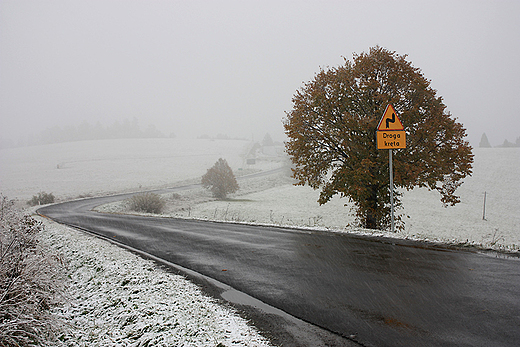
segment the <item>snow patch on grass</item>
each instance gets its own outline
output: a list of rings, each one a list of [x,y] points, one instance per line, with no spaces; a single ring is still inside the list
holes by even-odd
[[[69,323],[70,329],[59,338],[67,346],[213,346],[269,346],[269,342],[263,337],[232,309],[203,294],[199,288],[181,276],[170,273],[159,268],[151,261],[145,260],[115,245],[42,218],[46,227],[41,234],[42,240],[50,249],[58,253],[66,262],[69,281],[66,304],[53,312]]]

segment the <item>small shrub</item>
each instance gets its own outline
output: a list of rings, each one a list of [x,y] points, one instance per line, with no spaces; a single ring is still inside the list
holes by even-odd
[[[235,193],[239,188],[239,187],[234,174],[232,170],[225,159],[220,158],[214,165],[213,167],[207,170],[207,173],[202,176],[201,182],[203,187],[210,190],[215,198],[222,200],[226,198],[227,194],[231,193]]]
[[[52,193],[40,192],[39,191],[38,195],[34,195],[30,201],[28,201],[28,204],[32,206],[54,203],[55,199],[54,195]]]
[[[147,193],[143,194],[137,195],[132,196],[129,200],[130,205],[130,209],[134,211],[141,212],[159,214],[161,213],[165,205],[164,200],[158,194],[152,193]]]
[[[28,215],[21,215],[14,210],[13,202],[0,194],[0,346],[26,346],[47,345],[49,341],[55,340],[56,332],[60,331],[63,325],[58,318],[50,313],[51,307],[58,303],[57,299],[62,291],[63,282],[55,259],[39,245],[38,233],[43,230],[43,225]]]

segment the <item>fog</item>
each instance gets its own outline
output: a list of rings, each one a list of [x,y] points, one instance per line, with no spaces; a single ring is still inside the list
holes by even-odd
[[[290,109],[292,95],[322,67],[342,65],[345,59],[378,45],[408,56],[413,65],[420,68],[444,100],[449,110],[467,128],[469,141],[476,147],[484,131],[494,147],[507,139],[513,143],[520,134],[520,36],[520,1],[279,1],[118,1],[104,0],[70,1],[66,0],[44,1],[2,0],[0,4],[0,140],[16,140],[55,126],[77,126],[83,122],[108,126],[114,123],[137,119],[142,128],[152,124],[165,135],[173,133],[180,138],[222,134],[259,140],[268,132],[274,140],[284,140],[282,120]]]

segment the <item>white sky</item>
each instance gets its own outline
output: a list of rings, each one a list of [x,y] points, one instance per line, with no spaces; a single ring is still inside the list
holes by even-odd
[[[281,0],[193,1],[66,0],[46,1],[0,0],[0,138],[11,138],[57,125],[78,125],[83,121],[108,125],[117,120],[137,118],[142,127],[153,123],[165,134],[173,132],[180,137],[222,133],[260,140],[268,131],[275,140],[283,140],[282,119],[291,108],[291,96],[322,67],[342,65],[344,56],[351,60],[353,53],[360,53],[376,45],[408,55],[414,66],[421,68],[450,110],[468,130],[470,142],[476,147],[484,131],[493,145],[501,144],[506,138],[513,143],[520,133],[520,0],[460,1],[455,0],[409,1],[285,1]]]

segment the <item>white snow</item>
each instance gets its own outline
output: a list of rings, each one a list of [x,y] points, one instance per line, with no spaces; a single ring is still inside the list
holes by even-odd
[[[268,345],[265,341],[233,311],[214,302],[183,278],[162,271],[149,262],[106,242],[47,221],[47,238],[68,259],[71,273],[71,303],[61,312],[75,327],[83,329],[66,337],[71,345],[145,345],[146,341],[191,346],[215,346],[219,343],[231,346],[235,340],[240,345]],[[121,140],[90,141],[0,150],[0,190],[6,197],[19,199],[21,204],[40,191],[52,192],[58,199],[64,200],[84,195],[100,195],[114,192],[133,191],[177,185],[183,181],[197,182],[219,157],[226,159],[236,174],[274,167],[280,162],[259,161],[254,165],[247,165],[246,160],[251,144],[245,141],[215,140],[135,139]],[[475,148],[474,172],[457,191],[463,201],[455,207],[443,208],[437,193],[419,189],[404,193],[403,200],[406,230],[390,236],[474,244],[497,249],[518,250],[520,245],[520,148]],[[169,196],[169,214],[185,218],[215,219],[241,222],[319,228],[339,232],[366,232],[347,226],[355,220],[344,199],[334,198],[322,207],[317,204],[318,192],[306,187],[293,186],[291,180],[281,175],[241,182],[241,190],[230,201],[212,201],[209,193],[201,189],[182,192],[176,197]],[[110,211],[122,211],[124,203],[100,207]],[[486,191],[486,220],[482,220],[484,193]]]
[[[67,294],[66,305],[55,309],[55,313],[65,319],[71,329],[59,339],[67,346],[218,346],[269,346],[268,341],[264,338],[231,308],[218,303],[213,299],[203,294],[198,287],[179,275],[172,274],[158,267],[151,261],[143,259],[117,246],[50,221],[44,220],[46,227],[41,236],[42,241],[65,262],[70,290]]]
[[[0,191],[9,197],[28,200],[39,191],[51,192],[62,199],[75,198],[79,195],[94,195],[141,190],[152,187],[161,187],[176,182],[202,176],[220,157],[224,157],[233,168],[241,167],[248,142],[236,140],[221,141],[215,140],[181,140],[164,138],[162,139],[133,139],[86,141],[7,149],[0,149]]]
[[[475,153],[474,174],[467,178],[457,192],[462,202],[452,207],[443,207],[438,193],[424,188],[405,191],[402,200],[404,209],[397,211],[404,216],[405,229],[394,235],[383,233],[387,236],[473,245],[500,250],[518,251],[520,243],[520,148],[476,148]],[[317,202],[320,193],[310,188],[287,184],[251,194],[242,195],[235,201],[214,201],[192,206],[189,211],[190,218],[213,219],[292,226],[309,227],[319,227],[335,231],[361,232],[349,226],[353,224],[355,218],[347,199],[334,198],[322,207]],[[188,211],[174,213],[179,217],[188,217]],[[483,208],[486,191],[486,205],[485,220],[483,220]],[[374,233],[365,229],[362,233]]]

